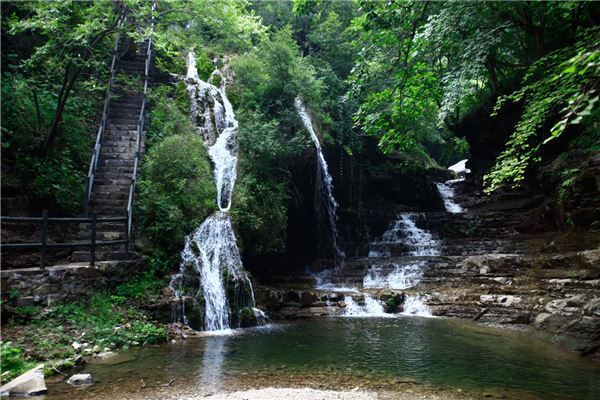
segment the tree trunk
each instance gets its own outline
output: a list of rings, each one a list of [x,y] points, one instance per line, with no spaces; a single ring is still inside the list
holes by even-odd
[[[66,77],[66,82],[61,89],[54,118],[49,132],[44,142],[42,149],[42,155],[45,161],[49,160],[54,142],[59,130],[64,110],[71,91],[76,80],[81,70],[80,68],[77,68],[71,77]]]

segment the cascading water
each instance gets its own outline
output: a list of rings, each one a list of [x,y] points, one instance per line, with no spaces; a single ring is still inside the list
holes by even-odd
[[[243,267],[231,220],[228,212],[231,206],[232,193],[236,178],[237,150],[236,138],[238,123],[225,91],[226,80],[217,68],[209,80],[218,75],[221,79],[220,88],[199,79],[194,55],[191,51],[188,56],[188,70],[186,79],[191,100],[191,118],[200,133],[203,137],[213,164],[214,178],[217,189],[217,203],[219,210],[205,220],[186,240],[185,246],[181,254],[180,272],[173,277],[171,285],[178,299],[185,295],[194,298],[192,305],[203,315],[190,315],[193,310],[182,308],[183,319],[186,324],[193,320],[202,320],[201,327],[208,331],[225,330],[231,327],[248,325],[250,320],[256,322],[265,318],[264,313],[254,307],[255,303],[254,294],[248,274]],[[182,302],[184,308],[186,303]]]
[[[382,289],[405,290],[416,286],[422,278],[425,261],[421,260],[411,260],[404,262],[390,262],[386,259],[394,256],[405,255],[411,257],[425,257],[436,256],[440,254],[439,244],[430,233],[416,226],[416,221],[422,215],[414,213],[401,213],[388,230],[384,232],[381,238],[371,243],[368,258],[379,260],[373,263],[363,279],[363,289]],[[352,302],[351,307],[347,306],[344,316],[379,316],[383,311],[383,304],[369,295],[365,295],[365,306],[361,307]],[[403,315],[431,316],[431,312],[419,296],[406,296],[403,307]],[[389,270],[390,266],[394,269],[386,274],[383,270]],[[375,301],[379,306],[375,306]],[[387,261],[378,261],[382,259]]]
[[[453,186],[455,183],[464,181],[464,178],[449,180],[443,183],[436,183],[437,189],[444,203],[445,208],[447,212],[454,213],[461,213],[465,211],[460,205],[455,202],[454,197],[455,195]]]
[[[406,253],[410,256],[432,256],[439,255],[439,248],[438,243],[431,234],[421,229],[416,226],[416,220],[421,214],[409,213],[401,213],[391,227],[382,235],[381,239],[375,241],[371,243],[368,257],[392,257],[392,250],[402,246],[407,249]]]
[[[338,205],[333,195],[333,181],[331,176],[328,171],[328,166],[324,156],[320,142],[316,133],[309,115],[304,106],[300,97],[296,97],[295,102],[295,107],[304,125],[308,131],[317,151],[317,181],[315,195],[315,206],[318,216],[322,215],[320,211],[323,204],[325,205],[326,214],[328,219],[329,228],[331,232],[331,245],[334,258],[334,266],[336,271],[341,272],[343,265],[343,261],[345,256],[339,245],[339,237],[337,229],[337,211]]]
[[[414,262],[402,265],[397,263],[392,263],[394,270],[386,275],[382,272],[381,268],[375,265],[370,268],[367,274],[363,279],[363,287],[377,289],[381,288],[403,290],[416,286],[419,282],[423,274],[422,270],[423,264],[422,262]]]
[[[364,305],[361,305],[355,301],[351,296],[345,296],[344,303],[345,301],[346,307],[345,312],[343,316],[350,317],[392,317],[393,315],[386,313],[383,306],[380,301],[369,296],[364,296]]]

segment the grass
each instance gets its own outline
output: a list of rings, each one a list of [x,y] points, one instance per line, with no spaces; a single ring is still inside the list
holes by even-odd
[[[40,362],[46,362],[51,365],[71,366],[77,356],[91,356],[98,352],[123,349],[133,346],[154,344],[165,340],[167,333],[166,327],[152,320],[137,306],[154,297],[165,284],[164,280],[155,278],[151,273],[146,273],[136,279],[116,287],[113,291],[95,294],[83,301],[61,303],[48,308],[34,307],[16,307],[14,316],[3,328],[2,337],[1,381],[5,383]]]
[[[23,356],[23,349],[17,346],[14,346],[12,342],[0,342],[1,378],[2,383],[4,383],[11,380],[35,366],[36,362],[25,360]]]

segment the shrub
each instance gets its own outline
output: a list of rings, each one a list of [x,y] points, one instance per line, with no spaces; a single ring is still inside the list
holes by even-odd
[[[183,245],[184,235],[192,230],[212,212],[216,209],[216,193],[208,157],[202,141],[197,135],[181,134],[168,137],[150,149],[142,163],[141,174],[138,184],[139,196],[137,209],[143,231],[156,247],[168,254],[178,254]]]
[[[0,346],[1,376],[1,382],[4,383],[13,379],[35,366],[35,362],[26,361],[23,357],[23,351],[20,347],[13,346],[12,342],[0,342]]]

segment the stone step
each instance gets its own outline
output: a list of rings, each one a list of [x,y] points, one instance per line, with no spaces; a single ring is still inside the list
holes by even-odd
[[[109,159],[105,159],[101,156],[100,158],[99,171],[102,167],[102,171],[104,168],[113,172],[127,172],[131,173],[133,170],[134,161],[132,160]]]
[[[117,207],[118,206],[112,207],[90,207],[90,214],[95,214],[99,217],[105,218],[108,217],[121,217],[125,215],[126,209],[126,203],[121,206]]]
[[[110,153],[103,152],[101,155],[102,158],[107,160],[110,159],[129,160],[133,160],[135,155],[135,153],[134,152],[128,153],[114,153],[110,152]]]
[[[100,180],[107,179],[111,180],[114,179],[118,180],[125,179],[130,182],[131,178],[131,174],[129,174],[121,172],[114,172],[109,169],[105,170],[96,172],[95,179]]]
[[[137,119],[134,120],[136,121],[109,121],[106,132],[108,132],[108,128],[110,128],[112,132],[113,131],[117,132],[122,131],[137,131]]]
[[[105,137],[104,136],[102,145],[105,146],[133,146],[135,147],[137,143],[137,139],[134,137],[125,136],[123,137],[119,137],[114,134],[114,136],[109,137]]]
[[[134,112],[139,114],[141,109],[142,101],[138,96],[122,96],[117,98],[111,99],[110,105],[110,112]]]
[[[93,193],[96,198],[101,199],[112,199],[114,200],[127,199],[128,197],[130,187],[130,183],[122,183],[113,185],[106,184],[101,186],[94,185]]]
[[[116,70],[117,75],[119,73],[131,76],[137,75],[142,77],[142,79],[145,75],[145,68],[143,67],[131,67],[121,68],[117,67]],[[150,69],[149,72],[150,74]]]
[[[111,198],[105,198],[101,201],[90,205],[89,212],[91,214],[96,214],[99,218],[110,217],[123,217],[126,211],[128,200],[128,198],[115,199]]]
[[[135,125],[135,127],[130,130],[136,130],[139,117],[139,110],[132,110],[131,112],[115,111],[113,110],[109,115],[107,127],[120,126]],[[116,129],[122,129],[121,127]]]
[[[110,114],[114,116],[123,115],[133,115],[138,116],[141,111],[141,102],[136,99],[131,99],[126,101],[120,102],[122,101],[116,102],[111,104]]]
[[[121,142],[119,141],[114,141],[111,143],[103,143],[102,152],[107,153],[135,153],[136,145],[137,145],[136,141],[131,141],[129,138]]]
[[[143,92],[139,91],[132,92],[118,86],[114,86],[113,92],[111,96],[110,104],[111,106],[116,103],[119,104],[119,103],[136,104],[141,106],[143,99]]]
[[[112,167],[106,166],[100,166],[96,171],[96,176],[101,176],[106,173],[110,174],[114,174],[120,176],[132,177],[133,171],[133,167],[129,166],[123,166],[117,167],[113,165]],[[113,159],[108,161],[114,161]]]
[[[93,196],[90,202],[90,206],[95,210],[98,215],[103,215],[104,212],[111,212],[111,215],[114,215],[116,210],[116,216],[122,216],[127,206],[127,199],[112,198],[108,198],[99,196]]]
[[[99,240],[106,241],[121,240],[125,238],[125,234],[126,228],[122,226],[114,230],[110,230],[103,228],[98,227],[97,230],[96,239]],[[78,233],[78,237],[82,240],[88,241],[91,235],[88,227],[88,230],[83,230]]]
[[[101,152],[101,156],[107,158],[112,158],[116,157],[121,158],[132,158],[135,156],[136,150],[135,152],[136,147],[131,148],[130,146],[124,146],[120,147],[116,146],[107,147],[103,148]]]
[[[125,66],[134,66],[145,65],[146,55],[145,51],[141,52],[136,58],[131,60],[119,59],[118,61],[118,65]],[[143,43],[143,49],[145,50],[147,45]],[[142,49],[142,47],[138,47],[138,51]]]
[[[139,117],[141,109],[137,108],[117,109],[116,107],[110,110],[112,111],[109,114],[110,121],[109,122],[114,120],[117,119],[133,119],[137,120]]]
[[[97,229],[100,231],[125,231],[127,223],[128,222],[123,221],[119,222],[97,222]],[[87,223],[81,223],[78,225],[79,229],[78,237],[90,237],[90,228],[91,224]],[[105,216],[97,215],[97,218],[105,218]],[[125,218],[125,212],[120,216]]]
[[[128,142],[135,144],[137,141],[137,135],[135,130],[111,130],[109,133],[108,130],[103,138],[103,144],[125,144]]]
[[[94,209],[98,211],[97,214],[101,215],[100,211],[111,210],[120,210],[125,211],[128,202],[124,199],[101,198],[97,198],[93,195],[90,204]],[[116,215],[122,215],[120,212]]]
[[[125,63],[119,63],[116,65],[116,69],[117,73],[123,73],[127,74],[138,73],[144,74],[145,72],[145,59],[144,62],[140,62],[124,64]],[[150,75],[151,69],[151,68],[150,67],[148,71]]]
[[[133,259],[139,256],[133,252],[125,252],[125,245],[114,245],[106,247],[107,246],[97,247],[95,257],[96,261],[103,260],[109,261],[113,261]],[[77,251],[72,253],[71,258],[71,262],[88,262],[91,260],[91,256],[89,250],[87,251]]]
[[[130,184],[120,184],[118,185],[106,185],[98,186],[94,185],[92,197],[94,199],[103,200],[120,200],[126,198],[130,188]]]

